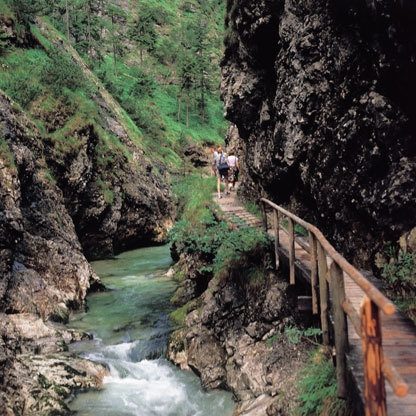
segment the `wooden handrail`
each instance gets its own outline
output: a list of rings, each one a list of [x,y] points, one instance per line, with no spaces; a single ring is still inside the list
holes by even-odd
[[[303,247],[310,255],[311,279],[311,285],[313,305],[313,312],[318,313],[317,291],[319,287],[319,302],[324,345],[329,345],[328,314],[327,315],[329,299],[328,283],[330,283],[333,302],[331,302],[334,315],[334,330],[337,367],[338,396],[346,398],[346,356],[348,349],[348,334],[346,318],[348,316],[356,332],[360,337],[363,343],[363,347],[365,374],[365,399],[366,415],[386,415],[386,398],[384,382],[384,377],[388,380],[397,396],[404,397],[408,392],[408,386],[394,367],[390,360],[383,356],[380,311],[391,316],[396,310],[395,305],[386,297],[333,247],[317,227],[305,221],[283,208],[262,197],[263,226],[268,232],[266,205],[273,209],[274,217],[274,224],[276,263],[278,268],[279,224],[280,213],[288,218],[288,229],[281,228],[289,235],[289,261],[290,283],[295,285],[295,253],[294,246],[295,242],[294,227],[295,222],[305,228],[309,234],[309,245],[307,249]],[[346,297],[343,276],[345,272],[364,292],[364,301],[359,315],[350,300]],[[327,255],[332,259],[330,266],[328,271]]]
[[[396,306],[387,298],[370,282],[352,265],[340,254],[336,250],[329,242],[317,227],[305,221],[283,208],[264,198],[261,198],[261,201],[276,210],[280,212],[303,227],[314,235],[330,258],[339,265],[344,272],[351,277],[351,278],[378,307],[387,315],[393,315],[396,311]]]
[[[395,368],[390,359],[385,356],[383,360],[382,370],[386,378],[389,382],[393,389],[395,394],[399,397],[405,397],[408,393],[409,388]]]

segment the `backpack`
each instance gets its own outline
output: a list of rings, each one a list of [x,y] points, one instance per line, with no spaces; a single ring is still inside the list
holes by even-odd
[[[229,166],[227,160],[227,155],[226,157],[225,153],[221,153],[221,155],[219,155],[218,168],[220,170],[229,169]]]

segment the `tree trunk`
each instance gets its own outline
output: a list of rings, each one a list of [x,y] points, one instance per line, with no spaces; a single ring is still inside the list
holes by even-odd
[[[87,53],[90,57],[91,55],[91,12],[92,14],[91,6],[91,2],[88,3],[87,18],[87,41],[88,45]]]
[[[69,9],[68,0],[66,0],[65,5],[65,17],[66,29],[68,42],[70,42],[70,28],[69,21],[70,23]]]
[[[177,119],[178,123],[180,123],[182,114],[182,97],[180,96],[178,96],[178,106]]]
[[[190,115],[190,111],[188,110],[190,110],[189,106],[190,108],[190,103],[189,96],[187,96],[186,107],[186,127],[189,128],[190,120],[189,121]]]
[[[114,34],[114,15],[113,13],[111,17],[112,27],[112,41],[113,51],[113,55],[114,73],[116,77],[117,75],[117,65],[116,46],[116,38]]]

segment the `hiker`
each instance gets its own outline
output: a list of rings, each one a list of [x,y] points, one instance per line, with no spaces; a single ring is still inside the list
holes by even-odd
[[[235,189],[235,185],[238,180],[239,170],[239,161],[237,156],[235,156],[235,153],[232,149],[227,159],[228,164],[230,171],[229,169],[229,174],[230,190],[234,190]]]
[[[221,181],[224,180],[225,184],[225,194],[227,195],[229,194],[228,189],[229,185],[228,180],[228,176],[229,168],[227,160],[227,154],[223,150],[220,145],[217,150],[217,154],[216,156],[215,163],[217,171],[217,184],[218,198],[221,198]]]
[[[216,162],[218,155],[218,153],[215,147],[212,147],[211,152],[212,150],[212,159],[211,170],[212,168],[211,175],[213,176],[217,176],[217,169]]]

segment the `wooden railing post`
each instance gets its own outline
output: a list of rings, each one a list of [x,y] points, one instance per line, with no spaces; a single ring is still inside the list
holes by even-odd
[[[312,304],[312,313],[317,315],[319,311],[318,306],[318,296],[317,292],[318,286],[318,274],[317,251],[317,242],[315,237],[313,233],[309,232],[309,244],[310,250],[311,272],[311,282]]]
[[[318,241],[317,246],[319,283],[320,301],[320,311],[321,325],[323,341],[324,345],[329,345],[329,331],[328,312],[329,296],[328,283],[327,279],[328,269],[325,251],[320,243]]]
[[[262,200],[261,202],[262,220],[263,224],[263,228],[266,233],[268,232],[268,223],[266,207],[266,202],[265,204]]]
[[[295,242],[294,227],[294,223],[292,219],[288,217],[288,224],[289,246],[289,259],[290,279],[290,283],[291,285],[295,285],[296,281],[295,274]]]
[[[330,281],[333,299],[334,319],[335,346],[336,350],[336,363],[337,389],[338,397],[343,398],[347,398],[347,371],[346,354],[348,351],[348,339],[347,318],[342,306],[345,300],[345,292],[343,271],[337,263],[332,262],[330,269]]]
[[[365,416],[383,416],[387,415],[386,404],[386,396],[384,376],[382,370],[383,362],[382,339],[379,310],[378,306],[365,296],[361,309],[362,340],[364,360],[364,371],[365,387],[364,391],[365,403]]]
[[[275,260],[276,270],[280,269],[279,268],[280,261],[279,260],[279,249],[280,243],[279,234],[280,230],[279,229],[279,214],[277,210],[273,209],[274,226],[275,244]]]

